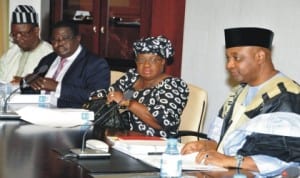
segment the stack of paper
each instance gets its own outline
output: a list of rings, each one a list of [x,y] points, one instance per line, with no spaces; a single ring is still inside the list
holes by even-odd
[[[55,127],[73,127],[77,126],[90,124],[91,121],[94,120],[94,112],[83,109],[60,108],[46,108],[35,106],[29,106],[31,105],[24,107],[16,111],[21,117],[21,119],[33,124],[46,126]]]
[[[151,155],[160,154],[165,151],[167,142],[165,139],[156,137],[150,138],[152,137],[134,137],[134,138],[130,136],[131,137],[121,137],[117,138],[114,142],[113,148],[125,153],[129,155],[134,157],[138,157],[140,155]]]
[[[9,99],[8,103],[25,104],[28,103],[34,103],[32,104],[39,103],[50,103],[50,95],[48,94],[13,94],[15,95],[11,96],[10,101]]]
[[[154,136],[137,135],[136,135],[131,135],[127,136],[118,136],[117,139],[120,140],[129,141],[127,140],[138,141],[147,141],[151,140],[164,141],[166,140],[166,138]]]

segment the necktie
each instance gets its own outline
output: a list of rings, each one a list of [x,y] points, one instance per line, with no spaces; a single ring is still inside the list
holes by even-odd
[[[63,68],[67,60],[67,58],[61,58],[59,65],[53,76],[53,79],[56,79]]]

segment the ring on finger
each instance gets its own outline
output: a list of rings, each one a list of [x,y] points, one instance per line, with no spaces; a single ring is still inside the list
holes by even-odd
[[[208,158],[208,154],[207,153],[201,161],[201,164],[205,164],[206,159]]]

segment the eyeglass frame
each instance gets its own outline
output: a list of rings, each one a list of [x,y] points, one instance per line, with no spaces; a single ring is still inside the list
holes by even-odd
[[[154,65],[152,64],[157,64],[158,62],[164,60],[162,58],[158,57],[154,57],[150,58],[146,59],[148,58],[136,58],[135,61],[137,64],[145,64],[147,62],[149,64]]]
[[[69,35],[67,36],[63,36],[59,39],[55,39],[51,38],[51,40],[50,40],[52,44],[56,43],[63,42],[74,39],[76,37],[73,35]]]
[[[9,35],[12,39],[16,39],[18,36],[18,35],[23,38],[27,38],[31,35],[29,34],[32,33],[35,27],[36,26],[32,26],[28,31],[18,32],[15,33],[15,34],[12,32],[11,31]]]

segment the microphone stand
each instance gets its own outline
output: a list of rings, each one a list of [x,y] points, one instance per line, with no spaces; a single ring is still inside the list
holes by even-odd
[[[7,112],[8,106],[8,102],[12,95],[16,93],[20,88],[19,86],[18,88],[17,88],[10,93],[7,98],[4,99],[4,104],[2,109],[2,113],[0,114],[0,118],[18,119],[21,117],[16,113],[14,112]]]
[[[4,101],[2,113],[0,113],[0,120],[1,118],[12,119],[19,119],[20,117],[17,113],[13,112],[7,112],[8,106],[8,102],[12,95],[16,93],[17,91],[21,89],[22,86],[21,86],[17,88],[10,93],[7,98],[4,99]],[[27,81],[24,82],[29,83],[35,80],[39,75],[39,74],[43,73],[47,71],[48,67],[47,65],[44,65],[40,67],[38,71],[31,76]]]
[[[71,153],[72,152],[76,154],[78,158],[96,158],[103,157],[105,158],[110,157],[110,153],[100,150],[93,150],[85,147],[85,144],[86,136],[91,127],[95,125],[99,122],[106,116],[114,109],[119,106],[118,105],[116,102],[115,105],[114,105],[110,108],[97,120],[86,129],[83,135],[81,147],[81,149],[71,149]]]

